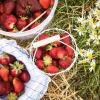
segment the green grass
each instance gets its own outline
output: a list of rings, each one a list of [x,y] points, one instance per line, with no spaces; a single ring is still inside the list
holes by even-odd
[[[53,28],[51,27],[57,27],[68,31],[72,34],[73,34],[74,37],[77,38],[77,43],[79,48],[88,48],[85,43],[85,41],[86,43],[85,38],[87,38],[87,36],[83,37],[83,38],[78,36],[77,32],[74,31],[75,25],[77,25],[76,21],[77,17],[84,15],[88,15],[88,13],[94,6],[95,0],[59,0],[59,5],[57,9],[56,14],[53,21],[52,25],[49,27]],[[95,58],[97,63],[97,67],[96,72],[89,72],[89,69],[87,69],[91,66],[87,65],[77,65],[77,67],[73,69],[72,73],[75,70],[77,70],[77,74],[70,80],[69,81],[70,85],[71,83],[71,87],[77,91],[78,91],[78,94],[85,100],[100,100],[100,46],[95,46],[95,47],[92,45],[89,47],[93,49],[96,51],[95,54]],[[80,61],[80,56],[79,59]]]

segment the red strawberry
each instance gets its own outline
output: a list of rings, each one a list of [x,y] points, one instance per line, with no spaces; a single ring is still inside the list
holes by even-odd
[[[0,3],[0,13],[1,15],[4,11],[4,8],[3,3]]]
[[[50,74],[55,73],[56,73],[60,70],[56,67],[57,66],[51,65],[47,67],[46,70],[47,73],[52,73]]]
[[[24,19],[26,18],[18,18],[17,25],[18,30],[20,30],[24,28],[27,24],[26,20]]]
[[[3,55],[0,55],[0,64],[5,65],[7,65],[11,63],[12,61],[12,60],[9,55],[5,54],[1,54]]]
[[[29,71],[23,70],[21,74],[20,75],[20,79],[24,82],[28,82],[30,80],[30,76],[28,72]]]
[[[42,11],[39,11],[34,13],[35,18],[39,17],[42,13],[40,12]]]
[[[0,81],[0,96],[5,95],[5,83],[2,81]]]
[[[38,60],[36,61],[36,65],[37,65],[39,69],[43,69],[44,65],[44,64],[43,60]]]
[[[38,48],[35,56],[37,60],[38,59],[41,59],[42,57],[42,49]]]
[[[15,92],[16,93],[20,94],[20,93],[24,92],[24,88],[25,88],[24,84],[20,79],[16,78],[13,79],[13,84]]]
[[[45,55],[43,58],[44,65],[46,65],[47,66],[52,64],[52,57],[48,55]]]
[[[61,35],[61,38],[63,38],[62,42],[66,43],[67,44],[71,44],[71,39],[69,35],[70,34],[65,33]],[[67,38],[66,36],[68,36]],[[66,38],[65,37],[64,39],[65,36]]]
[[[7,15],[5,20],[3,24],[4,28],[9,29],[7,30],[12,29],[13,29],[15,24],[16,24],[17,20],[15,16],[13,15]]]
[[[70,45],[72,48],[71,48],[67,46],[66,47],[67,53],[68,51],[68,56],[70,56],[72,58],[74,55],[74,50],[72,49],[73,47],[74,46]]]
[[[19,16],[27,16],[27,14],[24,8],[23,8],[18,4],[16,4],[16,15]]]
[[[10,14],[14,11],[15,5],[15,4],[14,0],[5,0],[4,3],[4,13],[9,14]]]
[[[40,4],[44,9],[48,9],[50,5],[50,0],[39,0]]]
[[[3,79],[1,80],[8,81],[9,70],[7,68],[3,67],[0,69],[0,77]]]
[[[57,48],[53,48],[49,51],[49,55],[53,58],[57,58]]]
[[[33,25],[29,28],[32,29],[36,27],[41,23],[37,22],[33,23],[35,24],[31,24]]]
[[[32,17],[28,19],[27,22],[28,24],[32,22],[34,19],[33,17]]]
[[[60,47],[58,47],[56,51],[56,57],[60,59],[64,58],[66,55],[66,50],[65,52],[64,48]]]
[[[44,16],[46,19],[48,17],[51,11],[51,8],[50,10],[49,8]]]
[[[49,35],[47,34],[43,34],[39,36],[39,40],[43,40],[44,39],[49,38]]]
[[[10,74],[14,77],[19,76],[22,72],[23,68],[24,70],[24,65],[19,62],[16,61],[14,64],[10,64]]]
[[[5,93],[8,95],[11,91],[11,86],[10,82],[6,82],[5,85]]]
[[[50,0],[50,6],[53,6],[54,4],[54,0]]]
[[[69,67],[72,61],[70,57],[66,57],[66,58],[59,60],[59,65],[63,68],[65,69]]]

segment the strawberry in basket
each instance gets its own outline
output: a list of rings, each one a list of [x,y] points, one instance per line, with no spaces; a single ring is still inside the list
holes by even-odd
[[[40,16],[39,21],[37,21],[33,23],[27,28],[26,27],[25,31],[31,29],[32,29],[39,25],[43,20],[47,18],[47,17],[50,13],[51,12],[51,8],[54,4],[54,0],[3,0],[1,1],[0,2],[0,24],[3,30],[11,32],[15,32],[20,31],[30,23],[36,19]],[[41,16],[45,11],[46,13],[43,15]],[[31,21],[29,21],[30,19],[31,17]],[[23,18],[28,18],[26,19]]]
[[[33,44],[33,48],[37,48],[37,50],[35,54],[36,55],[34,55],[35,49],[32,50],[34,50],[32,56],[33,54],[35,58],[34,57],[35,61],[34,59],[36,65],[37,65],[38,68],[48,73],[52,74],[60,72],[70,67],[70,66],[73,62],[74,56],[75,58],[74,46],[72,42],[72,40],[69,34],[67,33],[49,32],[51,33],[46,32],[44,33],[42,33],[35,41],[37,42],[33,43],[31,44]]]
[[[26,68],[25,67],[25,66],[22,62],[17,60],[16,58],[11,55],[4,53],[0,55],[0,97],[5,96],[3,97],[7,96],[8,98],[8,100],[16,100],[18,97],[19,96],[23,93],[24,93],[25,89],[25,83],[26,83],[30,80],[30,76]]]

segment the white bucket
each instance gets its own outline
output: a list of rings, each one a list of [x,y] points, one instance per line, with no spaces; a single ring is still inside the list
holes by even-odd
[[[77,47],[76,40],[74,39],[74,37],[73,37],[74,36],[68,33],[67,31],[61,29],[58,29],[58,28],[48,29],[43,31],[43,32],[37,35],[34,39],[30,45],[29,50],[32,59],[32,58],[35,65],[34,58],[35,58],[35,54],[36,54],[36,52],[34,53],[34,56],[32,52],[33,49],[33,45],[37,39],[41,34],[50,32],[51,31],[55,33],[57,32],[57,33],[66,33],[69,34],[70,37],[72,41],[72,43],[74,47],[72,47],[67,44],[64,43],[64,42],[60,42],[74,50],[74,57],[73,60],[70,66],[67,68],[59,72],[54,74],[46,73],[47,75],[52,76],[52,75],[57,75],[57,74],[60,74],[69,71],[74,65],[77,60],[78,57],[78,47]],[[49,40],[47,42],[49,42]],[[37,47],[36,50],[37,50]],[[59,37],[58,38],[59,39]],[[56,37],[57,38],[57,37]],[[51,40],[50,40],[51,41]],[[54,41],[54,40],[53,40]],[[59,40],[60,41],[60,40]],[[40,43],[41,44],[41,43]]]
[[[27,51],[18,46],[14,40],[12,40],[0,39],[0,54],[4,53],[3,52],[13,55],[15,57],[17,58],[15,59],[22,61],[25,65],[29,73],[31,78],[30,78],[29,82],[25,84],[25,93],[21,95],[18,99],[19,100],[40,100],[43,96],[47,90],[48,89],[48,85],[50,81],[50,79],[46,74],[39,70],[38,69],[33,63],[31,59],[30,58],[30,57],[27,52]],[[7,100],[7,97],[3,98],[0,98],[0,100]]]
[[[34,35],[35,35],[41,32],[42,31],[48,26],[52,19],[54,15],[56,8],[57,8],[58,0],[55,0],[54,5],[49,15],[41,24],[34,28],[30,30],[22,32],[15,32],[17,33],[2,31],[4,30],[0,30],[0,34],[14,38],[19,39],[24,39],[22,40],[27,39],[34,37]]]

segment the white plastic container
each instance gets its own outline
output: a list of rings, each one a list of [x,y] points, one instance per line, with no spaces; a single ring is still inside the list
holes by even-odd
[[[54,74],[46,73],[46,74],[50,76],[59,74],[69,71],[74,65],[77,60],[78,56],[78,48],[76,42],[76,41],[73,36],[73,35],[70,34],[66,31],[61,29],[56,28],[50,29],[45,30],[41,33],[36,36],[30,45],[29,49],[31,57],[33,60],[33,61],[35,65],[34,59],[35,61],[34,57],[35,58],[36,51],[33,56],[33,51],[32,53],[34,46],[36,46],[36,50],[37,50],[37,46],[41,45],[41,46],[45,44],[48,43],[46,44],[50,43],[50,41],[54,42],[54,38],[57,39],[55,41],[60,41],[60,40],[59,36],[54,36],[56,37],[53,36],[52,40],[50,37],[49,40],[47,39],[46,38],[44,42],[42,39],[42,41],[36,44],[35,43],[37,42],[35,42],[40,35],[44,33],[47,33],[51,31],[54,33],[58,32],[59,33],[65,33],[69,34],[70,37],[72,41],[72,43],[74,47],[72,47],[67,44],[66,45],[63,41],[62,43],[67,46],[74,50],[74,57],[72,62],[70,66],[67,68],[59,72]],[[43,42],[44,44],[42,44]]]
[[[56,8],[57,8],[58,0],[55,0],[54,5],[52,9],[50,14],[49,15],[41,24],[34,28],[30,30],[22,32],[15,32],[17,33],[8,32],[1,30],[0,29],[0,34],[14,38],[19,39],[28,39],[34,37],[34,35],[38,34],[39,33],[45,29],[46,27],[47,29],[47,27],[51,21],[54,15]]]
[[[15,57],[17,58],[15,59],[22,61],[25,65],[30,75],[30,77],[31,77],[29,82],[25,84],[25,93],[21,95],[18,99],[19,100],[40,100],[43,96],[47,90],[49,82],[50,82],[50,79],[46,74],[39,70],[38,69],[33,63],[31,59],[30,58],[30,57],[27,52],[27,51],[18,46],[14,40],[12,40],[0,39],[0,53],[1,55],[3,51],[4,52],[12,55]],[[3,98],[0,98],[0,100],[7,100],[7,97]]]

